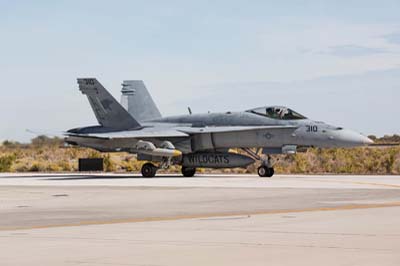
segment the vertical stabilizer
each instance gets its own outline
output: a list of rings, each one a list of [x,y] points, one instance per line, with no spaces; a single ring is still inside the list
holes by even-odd
[[[109,128],[122,130],[126,129],[139,128],[140,125],[115,99],[95,78],[79,78],[78,80],[79,88],[82,93],[86,95],[98,121],[100,125]]]
[[[150,94],[144,84],[143,80],[125,80],[122,84],[122,91],[121,103],[128,112],[139,121],[147,121],[161,118],[162,117]]]

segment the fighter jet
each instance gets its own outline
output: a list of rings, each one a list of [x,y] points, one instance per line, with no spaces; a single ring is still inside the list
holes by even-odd
[[[124,152],[136,154],[138,160],[147,162],[142,166],[141,173],[143,177],[154,177],[158,169],[166,169],[172,165],[180,165],[183,176],[188,177],[194,176],[197,168],[225,168],[246,167],[251,164],[260,163],[257,172],[260,177],[272,177],[274,173],[272,154],[292,154],[310,147],[328,148],[335,147],[353,147],[372,144],[372,140],[354,131],[312,120],[287,107],[281,106],[267,106],[255,108],[239,112],[192,114],[166,117],[162,116],[142,81],[124,81],[122,85],[122,105],[94,78],[78,78],[79,90],[87,97],[97,119],[99,125],[72,129],[65,132],[65,140],[67,144],[91,148],[103,152]]]

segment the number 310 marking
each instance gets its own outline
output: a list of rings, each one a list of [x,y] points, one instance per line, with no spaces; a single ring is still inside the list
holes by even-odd
[[[307,127],[306,133],[307,132],[318,132],[318,126],[307,125],[306,127]]]

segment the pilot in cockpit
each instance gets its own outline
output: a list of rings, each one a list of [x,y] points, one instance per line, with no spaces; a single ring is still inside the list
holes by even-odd
[[[276,111],[278,114],[279,118],[284,119],[285,116],[289,114],[289,110],[286,108],[277,108]]]
[[[274,107],[262,107],[249,110],[247,111],[258,115],[260,115],[265,116],[270,118],[282,120],[292,120],[305,119],[307,118],[298,113],[290,109],[285,107],[276,106]]]

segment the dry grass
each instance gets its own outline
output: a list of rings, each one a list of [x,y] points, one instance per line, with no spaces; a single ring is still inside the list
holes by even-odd
[[[5,142],[0,147],[0,172],[64,172],[77,171],[79,158],[96,158],[100,157],[104,158],[104,162],[105,170],[111,172],[139,172],[143,162],[137,161],[135,156],[125,153],[107,153],[103,154],[90,149],[71,147],[66,148],[62,147],[62,141],[58,139],[49,139],[42,137],[32,140],[32,144],[21,144],[10,142]],[[274,157],[276,163],[275,168],[277,173],[296,173],[319,174],[323,173],[352,174],[400,174],[400,146],[392,147],[376,147],[345,149],[310,149],[304,153],[299,153],[295,155],[280,155]],[[245,169],[222,169],[218,170],[204,169],[198,169],[202,173],[255,173],[257,165],[252,165]],[[176,173],[180,172],[180,166],[173,166],[166,172]]]

